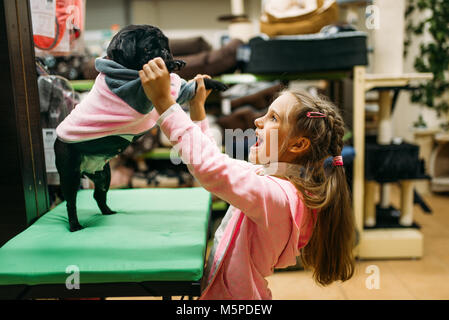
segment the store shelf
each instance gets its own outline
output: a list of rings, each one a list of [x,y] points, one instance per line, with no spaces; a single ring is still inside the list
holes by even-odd
[[[365,229],[360,238],[359,251],[358,257],[361,259],[387,259],[410,258],[421,258],[423,254],[423,234],[418,230],[413,229]]]
[[[220,76],[213,78],[226,84],[230,84],[251,83],[261,81],[272,81],[279,80],[283,81],[302,80],[320,80],[324,79],[335,80],[347,78],[351,71],[329,71],[325,72],[322,71],[318,72],[291,73],[275,74],[254,74],[248,73],[224,74]]]
[[[160,147],[159,148],[155,148],[148,152],[141,155],[140,158],[152,160],[169,160],[171,159],[176,160],[180,159],[176,152],[176,151],[173,150],[173,154],[171,154],[172,152],[172,148]],[[224,154],[225,150],[225,148],[223,145],[222,147],[222,151]]]
[[[279,74],[255,74],[247,73],[225,74],[212,78],[226,84],[230,84],[251,83],[261,81],[272,81],[279,80],[283,81],[302,80],[319,80],[324,79],[335,80],[347,78],[351,71],[329,71],[325,72],[320,71],[320,72],[289,73]],[[89,91],[92,87],[94,83],[94,80],[73,80],[69,82],[76,91]]]
[[[92,88],[95,81],[93,80],[71,80],[70,83],[74,90],[77,91],[88,91]]]
[[[228,204],[224,201],[220,200],[212,203],[212,210],[215,211],[222,211],[227,210],[228,206]]]
[[[148,152],[141,155],[141,158],[153,160],[170,160],[172,156],[172,159],[179,159],[179,157],[175,151],[173,149],[173,154],[171,157],[172,149],[173,148],[166,148],[163,147],[159,148],[155,148]]]
[[[365,74],[365,90],[369,90],[375,88],[405,87],[414,81],[420,81],[429,80],[433,79],[433,73],[409,73],[407,74]]]
[[[373,0],[337,0],[338,5],[342,7],[365,7],[368,5],[373,3]]]

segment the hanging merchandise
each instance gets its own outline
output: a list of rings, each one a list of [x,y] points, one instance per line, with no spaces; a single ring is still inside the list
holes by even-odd
[[[38,87],[40,104],[41,124],[42,124],[46,170],[50,174],[57,174],[55,163],[55,156],[53,146],[56,139],[56,128],[59,124],[73,109],[80,101],[80,97],[73,89],[67,79],[59,76],[45,74],[41,66],[37,64],[39,76],[38,79]],[[59,178],[48,175],[49,184],[59,184]]]
[[[325,26],[330,24],[337,23],[339,18],[338,13],[338,6],[335,0],[265,0],[262,15],[260,21],[261,32],[266,34],[270,37],[280,35],[293,35],[317,33]]]
[[[33,30],[33,37],[37,55],[39,56],[50,53],[53,55],[64,55],[77,53],[81,53],[83,49],[83,43],[82,39],[84,30],[85,10],[84,0],[30,0]]]
[[[95,79],[99,72],[92,72],[96,71],[92,66],[95,58],[90,56],[88,52],[83,55],[78,55],[80,54],[62,56],[44,55],[37,57],[40,61],[47,69],[49,74],[61,76],[69,80],[76,80]]]
[[[43,128],[56,128],[80,101],[80,97],[73,89],[68,80],[62,77],[53,75],[42,75],[38,77],[38,86],[40,103],[41,121]]]

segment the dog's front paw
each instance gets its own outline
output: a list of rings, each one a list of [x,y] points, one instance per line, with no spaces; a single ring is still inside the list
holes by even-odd
[[[228,89],[228,86],[225,84],[219,81],[214,80],[212,79],[204,78],[203,81],[204,81],[205,87],[206,89],[210,89],[218,91],[224,91]]]
[[[73,223],[75,224],[70,224],[70,232],[75,232],[83,229],[83,227],[78,223]]]

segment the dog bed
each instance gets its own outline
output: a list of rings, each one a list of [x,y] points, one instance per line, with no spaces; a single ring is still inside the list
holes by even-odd
[[[365,150],[365,180],[373,180],[382,183],[389,183],[401,180],[409,180],[428,179],[429,177],[425,174],[424,161],[419,158],[419,146],[414,144],[406,143],[382,145],[375,143],[366,143]]]
[[[8,294],[7,290],[15,285],[23,285],[30,286],[48,284],[57,284],[65,289],[65,283],[69,274],[65,272],[69,266],[76,266],[79,270],[81,289],[88,284],[113,283],[140,283],[156,281],[160,284],[179,282],[184,283],[199,282],[203,274],[211,199],[210,193],[201,188],[182,188],[178,189],[142,189],[110,190],[108,194],[108,205],[119,213],[108,216],[101,215],[93,198],[93,190],[82,190],[78,192],[78,218],[85,229],[73,233],[69,232],[66,210],[64,202],[40,218],[31,226],[5,244],[0,250],[0,297]],[[174,289],[173,296],[178,293]]]
[[[250,53],[250,59],[244,71],[250,73],[287,73],[338,70],[345,70],[357,65],[367,65],[366,33],[358,31],[352,31],[348,32],[340,32],[332,34],[319,33],[307,35],[287,36],[280,36],[272,38],[261,36],[255,37],[249,41]]]
[[[225,73],[232,73],[237,67],[237,49],[244,43],[238,39],[231,39],[228,43],[219,49],[207,51],[186,55],[175,55],[174,58],[186,61],[186,66],[180,70],[175,72],[182,78],[187,80],[192,79],[198,74],[206,74],[212,76],[216,76]]]

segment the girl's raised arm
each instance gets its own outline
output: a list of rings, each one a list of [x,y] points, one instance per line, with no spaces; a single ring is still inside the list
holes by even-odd
[[[221,152],[213,141],[205,134],[201,130],[199,126],[195,125],[178,104],[173,99],[170,95],[170,77],[162,58],[155,58],[145,65],[139,73],[145,93],[153,103],[157,111],[161,116],[157,121],[162,131],[168,138],[192,174],[205,189],[243,211],[247,216],[260,225],[268,227],[273,216],[267,213],[272,212],[282,212],[288,204],[287,195],[275,179],[270,177],[257,175],[253,166],[243,161],[233,159]]]
[[[259,224],[267,225],[269,221],[268,212],[288,206],[288,198],[280,185],[272,178],[268,176],[261,176],[256,173],[254,166],[244,161],[233,159],[223,153],[209,137],[201,131],[201,128],[193,123],[178,104],[173,104],[158,120],[162,131],[169,139],[183,161],[188,167],[192,174],[205,189],[241,210],[250,218]]]

